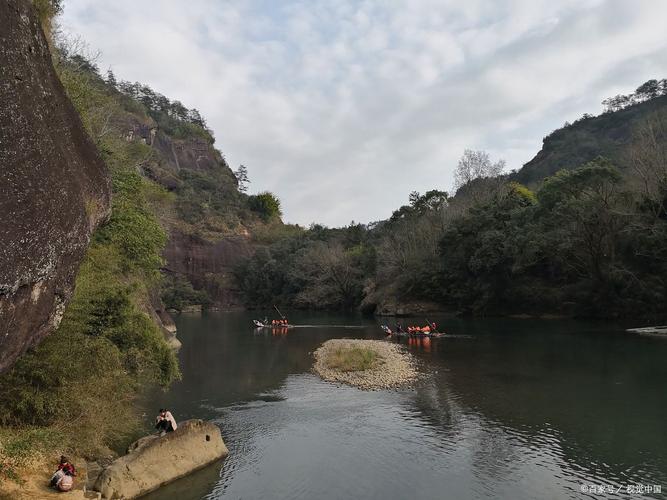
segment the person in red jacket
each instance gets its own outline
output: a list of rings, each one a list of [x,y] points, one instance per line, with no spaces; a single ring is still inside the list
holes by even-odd
[[[60,459],[60,462],[55,473],[53,475],[50,482],[50,486],[57,488],[60,481],[64,476],[76,476],[76,470],[74,466],[64,454]]]

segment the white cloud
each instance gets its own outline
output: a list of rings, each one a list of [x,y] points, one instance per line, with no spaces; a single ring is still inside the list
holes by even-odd
[[[667,39],[664,34],[667,3],[660,0],[560,0],[449,1],[435,0],[303,1],[242,0],[225,2],[205,0],[155,2],[66,0],[63,24],[102,51],[101,67],[111,66],[119,78],[144,82],[173,99],[200,110],[216,133],[217,144],[233,167],[243,162],[249,169],[253,190],[271,189],[282,198],[286,220],[306,224],[315,221],[333,225],[384,218],[405,201],[410,191],[452,187],[452,171],[465,147],[485,149],[508,160],[509,168],[518,168],[538,151],[543,135],[586,112],[597,112],[601,98],[630,90],[649,78],[667,76]]]

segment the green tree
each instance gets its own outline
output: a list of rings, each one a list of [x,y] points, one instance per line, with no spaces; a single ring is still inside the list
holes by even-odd
[[[242,164],[238,168],[234,173],[238,184],[238,190],[242,193],[246,193],[248,189],[249,180],[247,168]]]
[[[618,256],[621,229],[628,223],[628,196],[622,189],[622,178],[620,173],[607,159],[599,158],[575,170],[559,172],[545,181],[538,194],[542,216],[542,229],[546,235],[544,251],[563,273],[569,277],[567,281],[580,283],[581,293],[588,297],[583,300],[598,309],[607,301],[613,300],[614,276],[624,267]]]
[[[259,194],[250,196],[248,199],[248,205],[251,210],[258,213],[265,221],[282,215],[280,201],[274,194],[267,191]]]

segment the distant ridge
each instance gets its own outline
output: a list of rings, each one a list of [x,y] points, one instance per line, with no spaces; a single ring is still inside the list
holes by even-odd
[[[562,169],[572,170],[599,156],[605,156],[621,169],[628,167],[627,148],[638,125],[655,113],[667,113],[667,95],[662,95],[618,110],[603,113],[598,116],[586,116],[560,129],[556,130],[544,138],[542,149],[517,172],[511,175],[511,179],[527,185],[533,186]]]

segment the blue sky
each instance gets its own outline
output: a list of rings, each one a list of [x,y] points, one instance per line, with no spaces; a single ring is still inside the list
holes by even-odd
[[[233,169],[242,163],[249,169],[252,192],[271,190],[281,198],[286,221],[307,225],[314,221],[332,226],[385,219],[415,190],[452,189],[454,168],[465,148],[488,150],[494,160],[505,159],[509,169],[519,168],[539,150],[544,135],[586,112],[599,113],[603,97],[629,92],[648,79],[667,77],[666,1],[660,0],[469,0],[465,2],[440,0],[300,0],[200,0],[159,2],[66,0],[62,29],[82,36],[94,50],[102,52],[97,62],[101,69],[112,68],[118,78],[145,83],[167,96],[199,109],[215,132],[217,143]]]

